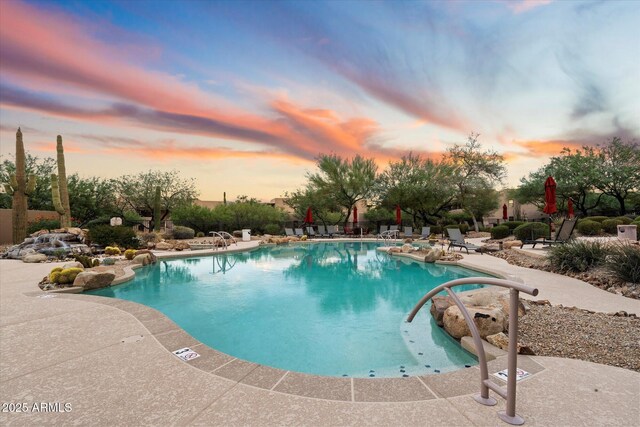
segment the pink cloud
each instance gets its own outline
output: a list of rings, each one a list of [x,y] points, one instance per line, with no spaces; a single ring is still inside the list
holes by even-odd
[[[502,2],[512,11],[516,14],[524,13],[538,7],[549,4],[554,0],[507,0]]]

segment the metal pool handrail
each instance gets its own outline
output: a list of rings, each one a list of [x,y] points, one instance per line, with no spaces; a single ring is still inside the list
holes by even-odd
[[[225,231],[215,232],[216,231],[212,231],[209,233],[213,236],[211,237],[215,237],[217,236],[221,238],[224,244],[224,248],[227,249],[228,245],[226,239],[229,238],[237,247],[237,242],[235,238],[229,233]],[[218,250],[218,246],[214,244],[214,250]]]
[[[390,247],[391,245],[391,239],[398,239],[399,235],[399,230],[388,230],[381,233],[379,233],[376,239],[383,239],[386,247],[387,243]]]
[[[433,289],[424,296],[412,310],[407,320],[411,322],[422,307],[434,296],[445,289],[460,310],[471,332],[479,361],[480,373],[480,395],[474,396],[475,400],[483,405],[492,406],[498,402],[489,396],[489,388],[495,392],[507,401],[506,411],[498,411],[498,417],[511,425],[520,425],[524,423],[524,419],[516,414],[515,410],[516,402],[517,341],[518,331],[518,317],[519,291],[536,296],[539,290],[511,280],[481,277],[472,277],[449,281]],[[508,340],[508,377],[506,390],[493,382],[489,381],[486,357],[480,334],[472,318],[459,298],[450,288],[467,284],[485,284],[508,288],[510,293],[508,329],[509,333]]]

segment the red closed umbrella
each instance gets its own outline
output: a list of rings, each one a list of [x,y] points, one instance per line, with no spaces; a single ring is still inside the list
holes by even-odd
[[[503,214],[503,220],[507,220],[508,218],[507,205],[505,204],[504,203],[502,208]]]
[[[568,215],[570,219],[574,217],[575,214],[574,213],[573,202],[571,198],[569,198],[568,201]]]
[[[311,207],[308,207],[305,218],[304,222],[308,224],[309,224],[313,223],[313,219]]]
[[[357,206],[354,206],[353,213],[353,221],[352,221],[354,225],[358,223],[358,211]]]
[[[554,177],[549,176],[545,182],[545,206],[543,212],[550,215],[557,212],[556,197],[556,183],[553,178]]]
[[[402,220],[401,215],[401,209],[399,205],[397,205],[396,208],[396,222],[399,226],[400,225]]]

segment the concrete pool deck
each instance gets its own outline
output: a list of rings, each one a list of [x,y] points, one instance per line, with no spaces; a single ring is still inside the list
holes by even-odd
[[[92,425],[401,425],[417,424],[440,425],[506,425],[497,418],[496,411],[505,408],[502,398],[495,407],[480,406],[471,397],[478,392],[479,375],[477,366],[445,374],[393,379],[351,379],[318,377],[277,370],[232,358],[200,344],[161,314],[152,309],[131,302],[84,295],[61,295],[44,299],[36,284],[55,264],[25,264],[19,261],[0,260],[0,399],[2,403],[27,403],[28,413],[0,412],[0,424],[7,425],[87,424]],[[518,383],[517,410],[528,425],[640,425],[640,374],[629,370],[575,360],[533,356],[519,356],[519,366],[531,372],[532,376]],[[463,264],[482,269],[498,269],[501,274],[515,274],[541,290],[538,298],[561,304],[609,312],[622,310],[640,314],[640,302],[605,292],[576,280],[557,275],[539,276],[537,271],[503,264],[495,257],[473,254],[465,257]],[[169,352],[190,345],[203,356],[184,363]],[[33,412],[33,403],[61,403],[47,412]],[[490,362],[490,373],[504,368],[506,361],[500,358]],[[71,403],[71,412],[64,412],[64,403]]]

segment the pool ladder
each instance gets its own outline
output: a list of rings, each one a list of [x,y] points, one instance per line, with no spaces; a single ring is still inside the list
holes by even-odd
[[[378,239],[382,239],[384,243],[385,246],[393,246],[392,241],[396,241],[399,237],[399,230],[388,230],[379,234],[376,238],[378,241]]]
[[[213,237],[219,237],[222,241],[224,244],[224,250],[228,249],[227,239],[231,240],[233,244],[237,246],[237,242],[235,238],[229,233],[225,231],[221,231],[217,232],[213,231],[209,233]],[[214,244],[213,250],[218,250],[218,246]]]
[[[499,419],[513,425],[520,425],[524,424],[524,419],[516,414],[515,410],[516,404],[517,343],[518,331],[518,319],[519,291],[536,296],[539,290],[511,280],[482,277],[472,277],[449,281],[433,289],[424,296],[413,309],[406,321],[411,322],[419,311],[430,299],[441,291],[445,290],[459,308],[472,334],[480,369],[480,394],[473,398],[479,403],[490,407],[497,403],[495,399],[489,396],[489,388],[507,401],[506,411],[498,411]],[[457,295],[451,290],[454,286],[476,284],[490,285],[508,288],[510,292],[508,328],[508,376],[506,389],[490,381],[488,377],[488,368],[483,343],[479,332],[471,316]]]

